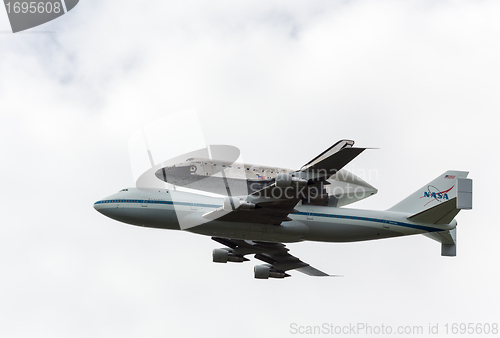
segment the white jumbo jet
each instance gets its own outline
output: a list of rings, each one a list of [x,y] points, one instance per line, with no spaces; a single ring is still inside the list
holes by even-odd
[[[254,266],[254,277],[260,279],[289,277],[288,271],[293,269],[312,276],[331,276],[289,254],[284,243],[307,241],[332,242],[349,242],[371,240],[417,234],[422,234],[441,243],[441,256],[456,256],[456,216],[461,209],[472,209],[472,179],[467,179],[468,171],[447,171],[388,210],[382,211],[340,208],[337,203],[343,197],[328,190],[327,186],[337,181],[349,191],[348,182],[364,188],[362,198],[375,194],[377,190],[361,180],[355,182],[353,174],[348,180],[335,179],[343,167],[361,153],[366,148],[355,148],[351,140],[341,140],[296,171],[284,170],[275,173],[260,190],[250,189],[248,195],[214,197],[203,194],[169,189],[145,188],[128,188],[95,203],[94,208],[104,215],[121,222],[144,227],[179,230],[210,236],[225,247],[213,250],[213,261],[221,263],[249,261],[246,255],[251,255],[267,264]],[[344,205],[360,199],[350,196]],[[223,176],[223,182],[227,185],[227,179]]]

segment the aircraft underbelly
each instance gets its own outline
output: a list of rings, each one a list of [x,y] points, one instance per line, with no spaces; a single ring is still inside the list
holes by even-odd
[[[348,224],[337,222],[297,221],[285,222],[281,225],[243,223],[239,223],[216,221],[211,222],[189,229],[189,231],[209,236],[224,237],[238,239],[261,241],[282,242],[295,242],[305,240],[327,242],[348,242],[370,240],[401,236],[405,234],[400,232],[379,227]]]
[[[357,224],[340,222],[331,222],[305,221],[306,224],[310,230],[305,240],[327,242],[350,242],[370,240],[380,239],[401,236],[405,235],[398,231],[382,228],[384,227]]]
[[[224,237],[235,239],[251,240],[258,241],[283,242],[297,242],[303,240],[303,238],[309,230],[302,222],[287,222],[283,225],[279,226],[277,225],[253,223],[246,223],[238,222],[238,223],[219,221],[213,221],[188,229],[192,232],[209,236]]]

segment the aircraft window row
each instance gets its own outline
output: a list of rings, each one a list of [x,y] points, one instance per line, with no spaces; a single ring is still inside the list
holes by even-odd
[[[215,205],[199,203],[177,202],[168,201],[156,200],[102,200],[104,201],[99,201],[95,204],[114,203],[140,203],[161,204],[178,205],[193,206],[202,207],[217,208],[221,206],[219,205]]]
[[[104,200],[96,202],[96,204],[113,203],[140,203],[163,204],[175,205],[192,206],[200,207],[217,208],[221,205],[215,205],[199,203],[177,202],[157,200]],[[387,221],[378,219],[363,217],[352,216],[344,215],[338,215],[317,213],[301,212],[292,213],[291,214],[307,216],[332,218],[349,219],[387,223]],[[403,225],[398,222],[391,222],[397,225]]]
[[[307,216],[323,217],[332,218],[351,219],[368,221],[381,222],[385,222],[385,220],[381,220],[372,218],[360,217],[356,216],[342,215],[327,214],[319,213],[299,212],[297,213],[290,213],[293,214]]]
[[[190,206],[202,207],[217,208],[221,206],[217,205],[213,205],[200,203],[176,202],[157,200],[106,200],[104,201],[100,201],[97,203],[140,203],[163,204],[177,205]],[[370,218],[353,216],[345,215],[338,215],[318,213],[300,212],[296,213],[291,213],[291,214],[308,216],[333,218],[348,219],[360,220],[378,222],[387,222],[386,220],[382,220]],[[399,223],[391,222],[397,225]]]
[[[391,221],[380,219],[364,217],[352,216],[344,215],[324,214],[320,213],[298,212],[296,213],[292,213],[290,214],[307,216],[320,217],[334,218],[347,219],[360,220],[365,221],[383,223],[388,223],[400,226],[405,226],[418,227],[404,223]]]

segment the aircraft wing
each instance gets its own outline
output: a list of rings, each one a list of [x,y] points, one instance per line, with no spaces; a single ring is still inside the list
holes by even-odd
[[[296,257],[289,254],[285,245],[281,243],[264,242],[232,239],[216,237],[212,237],[212,239],[228,247],[228,253],[233,257],[240,257],[239,261],[248,260],[243,256],[250,254],[255,254],[255,258],[267,263],[261,268],[271,272],[271,277],[276,276],[280,278],[291,276],[285,273],[290,270],[295,270],[311,276],[332,276],[319,270],[302,261]],[[255,271],[257,277],[259,265]]]
[[[202,215],[205,219],[222,221],[270,224],[279,225],[285,221],[290,221],[288,214],[297,212],[294,208],[301,200],[306,201],[310,204],[323,205],[328,204],[328,195],[323,185],[329,184],[326,180],[336,173],[365,149],[361,148],[351,148],[355,141],[341,140],[309,162],[296,172],[284,174],[278,174],[274,183],[247,196],[241,197],[225,196],[224,206]]]
[[[287,215],[296,211],[294,208],[301,198],[279,199],[274,199],[266,200],[263,198],[255,198],[255,196],[249,195],[246,201],[242,201],[238,198],[228,197],[225,198],[224,206],[204,214],[202,217],[209,220],[213,220],[233,222],[239,222],[254,223],[279,225],[283,222],[292,220]],[[239,208],[235,205],[242,202],[247,202],[253,209],[246,209],[243,203]],[[233,204],[229,203],[233,200]]]

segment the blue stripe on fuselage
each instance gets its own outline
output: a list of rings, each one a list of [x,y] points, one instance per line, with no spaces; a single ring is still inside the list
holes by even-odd
[[[342,215],[319,213],[299,212],[291,213],[291,215],[296,215],[317,217],[334,218],[339,219],[356,220],[380,223],[384,223],[394,225],[412,228],[429,232],[433,232],[442,231],[442,229],[419,225],[389,220],[366,217],[358,216]],[[201,203],[177,202],[161,200],[152,200],[130,199],[116,199],[114,200],[103,200],[95,202],[94,204],[120,203],[157,204],[176,205],[191,206],[211,208],[218,208],[222,205],[218,205]]]

